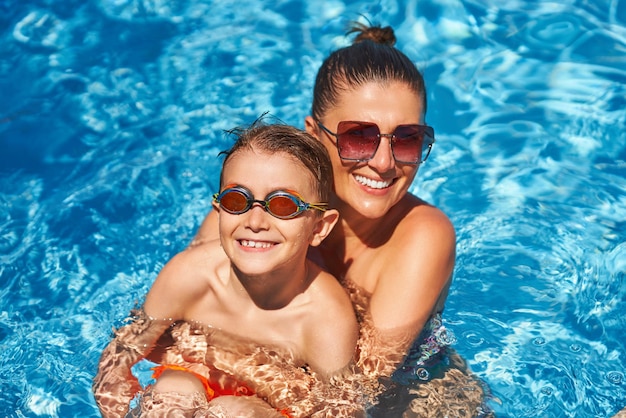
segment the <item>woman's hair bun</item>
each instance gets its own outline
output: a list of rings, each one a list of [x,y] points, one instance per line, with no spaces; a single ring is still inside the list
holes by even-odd
[[[378,25],[368,26],[359,22],[354,22],[347,34],[358,33],[353,42],[354,44],[367,40],[393,47],[397,41],[393,30],[390,26],[382,27]]]

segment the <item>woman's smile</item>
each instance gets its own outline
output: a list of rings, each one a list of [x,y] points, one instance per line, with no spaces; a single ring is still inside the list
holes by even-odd
[[[362,175],[355,174],[354,179],[359,183],[370,188],[375,189],[383,189],[388,188],[392,183],[393,185],[393,180],[377,180],[366,177]]]

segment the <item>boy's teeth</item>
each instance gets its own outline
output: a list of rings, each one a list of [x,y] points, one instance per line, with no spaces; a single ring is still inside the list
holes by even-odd
[[[272,245],[271,244],[267,242],[262,242],[247,240],[241,240],[241,245],[245,247],[254,248],[268,248]]]
[[[355,175],[355,178],[358,182],[371,188],[378,189],[382,189],[388,187],[391,183],[391,181],[377,181],[369,179],[363,176],[357,175]]]

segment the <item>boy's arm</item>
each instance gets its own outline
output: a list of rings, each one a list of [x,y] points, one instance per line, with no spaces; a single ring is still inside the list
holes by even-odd
[[[313,371],[325,379],[330,377],[334,374],[343,370],[352,363],[355,357],[356,346],[359,333],[359,328],[353,307],[347,293],[335,279],[327,273],[322,272],[331,283],[319,290],[325,294],[316,301],[316,313],[308,317],[305,333],[304,347],[306,347],[305,359]]]
[[[374,393],[379,384],[360,373],[355,364],[356,350],[359,328],[353,306],[346,291],[334,277],[323,271],[320,278],[328,284],[319,290],[322,295],[316,302],[316,313],[308,317],[305,346],[307,351],[304,359],[319,378],[320,389],[314,411],[308,411],[310,417],[365,417],[365,406],[368,402],[365,393]]]
[[[319,322],[320,326],[316,331],[316,335],[312,335],[312,343],[310,348],[317,353],[309,352],[309,364],[319,377],[318,383],[320,386],[315,407],[308,415],[312,418],[321,418],[331,416],[337,418],[365,418],[365,406],[373,401],[367,395],[378,391],[378,382],[360,372],[355,363],[356,347],[359,330],[353,309],[346,292],[341,289],[347,301],[339,303],[331,309],[325,310],[323,320]]]
[[[124,417],[128,411],[130,402],[141,389],[137,379],[131,374],[131,367],[148,354],[161,334],[171,325],[171,321],[150,319],[144,312],[140,312],[130,324],[124,326],[117,330],[113,339],[104,350],[99,361],[98,372],[94,380],[93,391],[96,401],[103,417]]]
[[[325,310],[326,317],[317,331],[316,341],[311,345],[311,349],[316,351],[317,355],[310,354],[309,366],[320,376],[320,391],[317,398],[318,402],[314,409],[307,415],[313,418],[322,418],[331,416],[337,418],[366,418],[365,410],[366,406],[373,403],[372,394],[379,392],[379,382],[362,373],[355,364],[356,348],[359,331],[353,308],[348,297],[342,289],[348,303],[341,303],[333,309]]]
[[[141,389],[137,379],[131,374],[131,367],[150,353],[156,344],[159,338],[174,321],[184,319],[186,307],[190,305],[198,289],[195,287],[199,282],[193,274],[196,270],[191,253],[200,249],[192,249],[176,255],[163,267],[147,295],[143,310],[132,322],[116,331],[114,338],[102,353],[93,387],[93,391],[98,405],[104,417],[123,417],[127,413],[130,402]]]

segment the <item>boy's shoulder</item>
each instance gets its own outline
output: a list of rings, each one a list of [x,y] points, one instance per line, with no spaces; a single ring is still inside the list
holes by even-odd
[[[313,308],[319,315],[332,317],[353,310],[351,301],[346,290],[334,276],[323,269],[313,262],[306,260],[310,264],[308,268],[312,270],[316,276],[308,290],[312,296]]]
[[[190,282],[199,285],[204,282],[209,281],[217,277],[219,271],[225,264],[228,260],[222,249],[218,240],[212,240],[185,249],[173,257],[168,263],[162,272],[166,270],[168,278],[170,277],[178,283]]]
[[[146,313],[153,317],[164,318],[186,319],[189,313],[202,297],[220,285],[220,273],[227,265],[224,261],[226,257],[220,254],[219,241],[204,243],[200,245],[188,248],[177,254],[165,265],[157,277],[146,297],[145,307]]]

